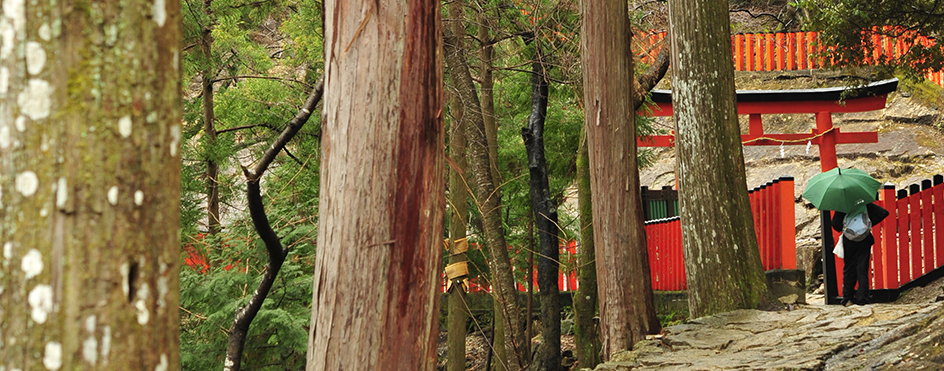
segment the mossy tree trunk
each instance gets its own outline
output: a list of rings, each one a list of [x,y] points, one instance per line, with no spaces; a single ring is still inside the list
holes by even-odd
[[[318,238],[318,251],[314,272],[312,317],[307,355],[307,370],[431,370],[435,369],[444,210],[443,155],[442,27],[439,1],[419,0],[380,3],[372,1],[330,0],[325,3],[326,20],[325,51],[326,68]]]
[[[178,300],[181,103],[179,62],[181,30],[179,2],[129,0],[121,3],[94,1],[72,6],[14,0],[4,2],[0,27],[7,36],[0,46],[0,246],[0,369],[49,370],[179,370]]]
[[[617,0],[581,0],[581,50],[583,69],[585,124],[588,136],[590,177],[593,196],[593,223],[600,310],[603,358],[607,359],[618,350],[629,349],[648,334],[658,332],[660,327],[654,308],[639,185],[632,91],[625,88],[633,85],[633,68],[630,49],[631,34],[626,2]]]
[[[455,242],[466,237],[468,212],[467,206],[469,191],[466,177],[468,169],[464,106],[453,88],[448,90],[451,118],[448,139],[450,156],[457,169],[449,169],[449,209],[448,207],[450,250],[449,264],[468,262],[466,254],[458,251]],[[466,293],[460,282],[459,286],[453,287],[448,292],[447,371],[466,371],[466,348],[467,322],[470,315],[466,302]],[[465,26],[463,14],[463,3],[455,0],[448,7],[449,17],[454,20],[448,26],[454,34],[463,34]],[[457,39],[460,48],[464,48],[461,39]]]
[[[690,314],[693,318],[741,308],[758,308],[765,300],[767,289],[752,220],[737,116],[727,3],[723,0],[673,0],[669,5],[670,33],[673,53],[671,57],[674,117],[676,125],[676,145],[679,174],[679,197]]]
[[[589,171],[588,150],[586,138],[586,128],[581,131],[581,136],[576,164],[577,170],[578,203],[581,240],[580,253],[578,257],[578,271],[580,284],[574,297],[576,357],[581,368],[594,368],[600,361],[600,341],[597,326],[593,319],[596,315],[597,309],[597,289],[596,268],[593,239],[592,212],[592,201]]]

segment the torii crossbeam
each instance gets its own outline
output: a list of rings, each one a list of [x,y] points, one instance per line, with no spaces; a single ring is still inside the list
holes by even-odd
[[[800,145],[813,144],[819,147],[821,167],[822,171],[827,171],[837,166],[836,151],[835,144],[862,143],[877,143],[877,132],[842,132],[833,126],[831,113],[864,112],[885,109],[887,95],[897,89],[898,79],[892,79],[873,83],[857,89],[832,88],[780,90],[737,90],[738,115],[749,115],[749,133],[741,136],[743,145]],[[764,134],[761,114],[805,114],[816,114],[816,128],[809,133]],[[650,112],[641,112],[641,114],[655,116],[672,116],[671,90],[653,90],[651,98],[656,105]],[[674,133],[667,135],[658,135],[638,138],[637,145],[641,147],[674,147],[675,139]]]

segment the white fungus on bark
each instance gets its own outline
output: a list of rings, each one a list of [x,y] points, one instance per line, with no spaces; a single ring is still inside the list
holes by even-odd
[[[18,96],[18,102],[21,112],[33,120],[39,120],[49,117],[51,106],[51,97],[53,89],[47,81],[40,79],[29,79],[27,86]]]
[[[6,94],[9,90],[9,82],[10,72],[7,67],[0,67],[0,94]]]
[[[159,27],[163,27],[166,22],[167,17],[165,0],[155,0],[152,6],[153,18]]]
[[[176,124],[171,127],[170,132],[171,135],[170,152],[171,157],[176,157],[181,136],[181,130],[180,125]]]
[[[61,209],[65,208],[68,197],[68,187],[66,178],[60,177],[57,183],[56,192],[56,206]]]
[[[51,29],[48,23],[43,23],[40,27],[38,31],[38,34],[41,39],[45,41],[50,41],[51,39]]]
[[[11,139],[9,127],[4,124],[0,129],[0,149],[5,149],[9,147],[11,143]]]
[[[16,175],[15,182],[15,189],[25,197],[29,197],[33,195],[38,188],[38,177],[34,172],[30,171],[25,171]]]
[[[44,265],[41,252],[36,249],[30,249],[24,256],[21,262],[21,268],[25,274],[25,279],[30,279],[38,275],[43,271]]]
[[[108,190],[107,195],[107,199],[109,203],[113,206],[117,204],[118,200],[118,188],[117,186],[113,186]]]
[[[140,206],[143,204],[144,195],[142,190],[136,190],[134,194],[134,201],[135,205]]]
[[[168,358],[167,358],[166,354],[161,353],[163,354],[160,355],[160,360],[158,365],[155,367],[155,371],[167,371],[169,366]]]
[[[126,115],[118,120],[118,125],[119,133],[123,138],[127,138],[131,135],[132,129],[132,121],[130,116]]]
[[[28,295],[27,301],[31,309],[31,317],[33,321],[39,324],[45,323],[48,317],[48,314],[53,310],[53,294],[52,287],[48,285],[39,284],[30,291]]]
[[[37,42],[31,41],[26,44],[26,56],[27,72],[32,75],[36,75],[41,73],[46,61],[46,53],[42,45]]]
[[[46,344],[45,349],[43,360],[43,365],[49,370],[57,370],[61,368],[62,364],[62,347],[60,343],[56,342],[50,342]]]
[[[3,246],[3,256],[5,260],[9,260],[12,259],[12,252],[13,244],[10,242],[6,242]]]

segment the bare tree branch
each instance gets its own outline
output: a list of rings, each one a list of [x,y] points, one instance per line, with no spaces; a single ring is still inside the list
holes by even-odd
[[[258,313],[264,301],[272,287],[288,253],[289,249],[284,247],[273,229],[266,215],[261,195],[260,182],[261,176],[265,172],[276,156],[295,135],[309,119],[313,110],[322,97],[324,88],[324,80],[322,76],[315,86],[304,105],[286,127],[276,141],[269,148],[253,170],[243,167],[243,172],[247,179],[247,202],[253,224],[261,239],[264,243],[269,257],[262,279],[254,292],[247,305],[237,310],[234,321],[229,332],[226,353],[226,370],[239,371],[241,366],[241,359],[250,324]]]

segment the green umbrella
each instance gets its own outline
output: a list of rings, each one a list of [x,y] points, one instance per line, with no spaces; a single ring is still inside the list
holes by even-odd
[[[876,195],[881,183],[862,170],[854,169],[842,169],[838,167],[816,175],[808,182],[802,196],[810,201],[815,207],[821,210],[833,210],[848,213],[864,210],[865,205],[876,200]]]

